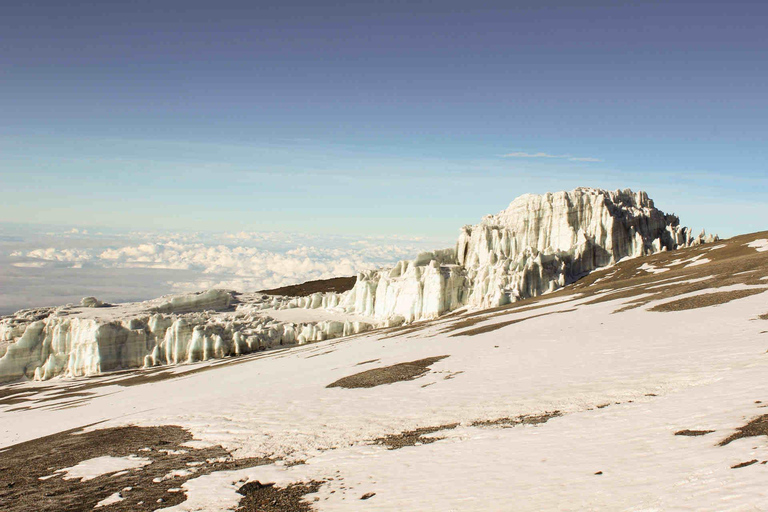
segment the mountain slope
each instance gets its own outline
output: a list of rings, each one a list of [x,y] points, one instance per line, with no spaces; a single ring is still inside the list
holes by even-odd
[[[80,507],[111,498],[106,510],[224,510],[251,506],[270,492],[270,500],[291,500],[293,509],[340,510],[759,510],[768,500],[766,487],[768,371],[768,231],[618,263],[553,293],[485,310],[459,310],[440,318],[307,345],[170,368],[155,368],[70,381],[26,382],[2,388],[0,426],[3,460],[30,460],[19,469],[0,471],[0,497],[14,510],[24,510],[24,499],[35,500],[39,510],[81,510],[65,500],[76,496]],[[132,455],[148,462],[114,477],[93,461],[107,455],[121,460]],[[92,481],[63,480],[77,466],[91,468]],[[61,436],[38,442],[37,460],[28,458],[35,445],[17,445],[48,435]],[[183,431],[188,430],[197,440],[190,445]],[[87,426],[85,434],[67,431]]]

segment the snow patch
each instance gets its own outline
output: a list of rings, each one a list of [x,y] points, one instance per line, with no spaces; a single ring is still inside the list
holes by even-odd
[[[83,461],[74,466],[57,470],[56,473],[65,473],[64,480],[78,479],[85,481],[93,479],[99,476],[126,470],[137,469],[152,463],[150,459],[138,457],[134,455],[122,457],[103,456]]]
[[[198,470],[193,468],[194,469],[177,469],[172,471],[168,473],[162,477],[157,477],[153,479],[153,483],[159,483],[163,481],[180,477],[190,476]]]
[[[98,502],[94,508],[99,508],[108,506],[114,504],[118,503],[124,500],[120,491],[114,493],[106,498]]]
[[[647,290],[652,290],[666,287],[671,286],[675,286],[685,284],[689,284],[706,281],[714,278],[714,275],[704,276],[706,277],[688,279],[678,280],[673,280],[673,281],[651,286],[646,287]]]
[[[704,258],[704,254],[699,254],[699,255],[686,259],[678,259],[670,262],[665,266],[670,267],[685,264],[685,268],[708,262],[711,260],[705,258],[703,261],[702,258]]]
[[[168,455],[180,455],[190,453],[186,450],[179,450],[165,449],[161,449],[157,451]]]
[[[210,448],[216,446],[216,444],[205,440],[194,439],[181,444],[180,446],[186,447],[197,450],[202,449]]]
[[[667,268],[658,268],[654,266],[647,263],[645,263],[639,267],[638,268],[639,270],[643,270],[654,274],[662,273],[667,271],[671,269]]]
[[[703,264],[710,263],[708,262],[712,261],[706,258],[702,258],[704,259],[697,259],[694,261],[685,266],[685,268],[687,268],[697,266]]]
[[[748,247],[755,248],[759,252],[763,252],[768,251],[768,239],[758,239],[746,244]]]
[[[283,466],[261,466],[240,470],[215,472],[189,480],[181,486],[188,497],[185,501],[175,506],[163,510],[167,512],[190,512],[220,510],[235,510],[243,497],[236,492],[240,487],[249,481],[258,481],[264,483],[272,483],[281,487],[305,479],[310,472],[307,466],[295,466],[286,470]]]

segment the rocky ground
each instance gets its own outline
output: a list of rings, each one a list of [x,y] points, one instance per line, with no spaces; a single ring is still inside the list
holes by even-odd
[[[330,279],[310,281],[294,285],[257,292],[269,295],[296,297],[302,297],[318,293],[342,293],[352,289],[356,280],[356,276],[350,277],[341,277]]]

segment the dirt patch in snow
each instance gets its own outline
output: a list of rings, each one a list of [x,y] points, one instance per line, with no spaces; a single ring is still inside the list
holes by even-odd
[[[94,393],[75,391],[71,391],[69,392],[54,394],[41,398],[37,399],[35,403],[43,403],[58,400],[66,400],[72,398],[83,398],[92,397]]]
[[[106,510],[115,511],[151,511],[181,503],[187,498],[184,492],[169,492],[169,489],[179,488],[187,480],[216,471],[238,469],[273,463],[270,459],[235,459],[220,446],[197,449],[181,446],[192,439],[192,435],[179,426],[145,427],[129,426],[84,432],[76,429],[18,444],[4,449],[0,458],[0,500],[4,512],[71,512],[93,509],[98,502],[117,493],[121,500],[110,505]],[[152,461],[149,465],[131,470],[107,473],[82,481],[76,479],[64,480],[66,474],[58,471],[98,457],[124,457],[134,455]]]
[[[433,427],[425,427],[403,432],[399,434],[390,435],[379,438],[373,440],[373,444],[384,445],[390,450],[398,449],[409,446],[416,446],[429,444],[445,438],[441,437],[425,437],[426,435],[441,431],[455,429],[460,423],[452,423]]]
[[[28,397],[35,395],[42,389],[48,389],[49,387],[30,388],[22,387],[10,387],[6,388],[0,388],[0,405],[14,405],[26,402]]]
[[[262,484],[258,481],[245,483],[237,492],[245,496],[241,501],[237,510],[241,512],[310,512],[312,509],[309,503],[303,499],[305,495],[317,492],[324,482],[314,481],[295,483],[282,488],[269,484]]]
[[[731,466],[731,469],[737,469],[749,466],[757,463],[758,462],[757,458],[752,460],[748,461],[737,464],[733,466]]]
[[[457,428],[461,423],[450,423],[443,425],[419,428],[374,439],[373,444],[383,445],[392,450],[412,446],[418,446],[432,443],[444,439],[444,437],[429,435],[439,432]],[[535,415],[522,415],[515,417],[507,417],[490,420],[482,420],[471,423],[471,427],[495,427],[510,428],[521,425],[537,425],[545,423],[551,419],[563,415],[559,410]]]
[[[768,437],[768,413],[752,420],[745,425],[738,428],[736,433],[733,434],[719,443],[720,446],[724,446],[736,440],[744,438],[760,436],[764,435]]]
[[[428,372],[431,365],[449,356],[447,355],[442,355],[419,360],[401,363],[385,367],[373,369],[358,373],[338,380],[326,386],[328,388],[338,387],[345,388],[369,388],[397,382],[413,380],[422,376]]]
[[[739,290],[701,294],[676,300],[655,306],[649,309],[649,311],[660,312],[670,312],[694,309],[713,306],[723,304],[764,292],[768,289],[747,289],[745,290]]]
[[[315,354],[310,355],[306,357],[307,359],[321,356],[333,353],[336,350],[329,350],[327,351],[326,351]]]
[[[536,425],[545,423],[551,419],[557,417],[562,416],[562,412],[556,410],[536,415],[522,415],[515,417],[508,417],[491,420],[485,420],[473,422],[472,426],[486,427],[493,426],[498,426],[508,428],[520,425]]]
[[[680,436],[703,436],[716,431],[712,430],[693,430],[686,429],[678,431],[673,435]]]
[[[263,294],[295,297],[299,297],[311,295],[315,293],[342,293],[352,289],[356,281],[356,277],[338,277],[330,279],[310,281],[294,285],[267,290],[262,290],[258,292]]]

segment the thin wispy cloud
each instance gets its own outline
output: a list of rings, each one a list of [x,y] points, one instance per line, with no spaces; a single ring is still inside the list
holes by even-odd
[[[566,154],[563,155],[551,154],[544,152],[528,153],[530,152],[517,151],[501,155],[505,158],[539,158],[562,159],[578,162],[602,162],[603,160],[591,157],[577,157]]]
[[[570,161],[589,162],[601,162],[604,160],[600,159],[591,157],[570,157],[568,158]]]
[[[523,152],[514,152],[503,155],[503,157],[516,158],[564,158],[566,155],[555,155],[542,152],[533,153]]]

